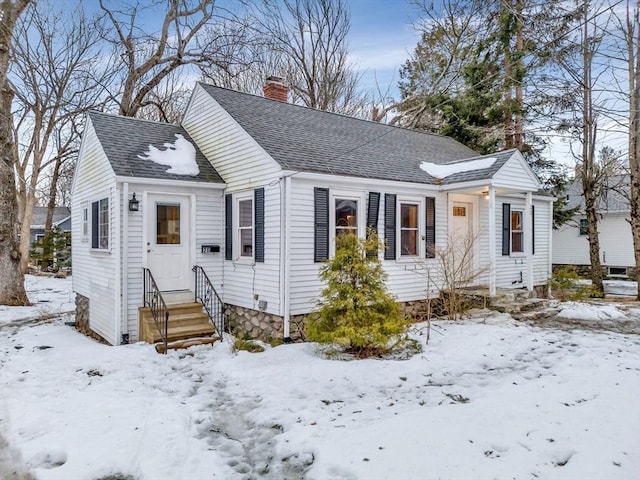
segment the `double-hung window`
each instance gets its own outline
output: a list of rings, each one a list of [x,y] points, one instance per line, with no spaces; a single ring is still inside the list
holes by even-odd
[[[261,187],[251,191],[225,195],[225,260],[240,260],[244,263],[254,262],[261,263],[265,261],[265,189]]]
[[[511,210],[511,253],[524,253],[524,230],[523,223],[524,219],[522,210]]]
[[[358,234],[358,201],[354,199],[340,198],[335,198],[335,229],[336,239],[339,235],[344,234],[353,233]]]
[[[587,236],[588,234],[588,222],[586,218],[581,218],[579,221],[579,236]]]
[[[419,229],[419,224],[418,220],[419,216],[419,205],[410,203],[400,203],[400,256],[417,256],[419,251],[419,237],[418,233]]]
[[[109,215],[109,198],[104,198],[92,203],[92,241],[91,245],[93,249],[104,250],[109,250],[109,234],[110,230]]]
[[[254,222],[253,199],[252,197],[239,199],[237,203],[238,207],[238,223],[237,234],[239,250],[239,258],[253,258],[254,252]]]

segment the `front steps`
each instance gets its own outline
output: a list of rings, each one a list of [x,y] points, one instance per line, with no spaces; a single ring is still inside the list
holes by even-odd
[[[168,339],[168,348],[186,348],[193,345],[212,343],[218,339],[214,327],[209,321],[209,317],[203,310],[202,304],[197,302],[187,302],[183,303],[176,303],[167,305],[169,312]],[[139,307],[140,329],[139,339],[144,342],[156,344],[163,341],[149,308],[145,307]],[[160,344],[161,350],[164,350],[164,345]]]

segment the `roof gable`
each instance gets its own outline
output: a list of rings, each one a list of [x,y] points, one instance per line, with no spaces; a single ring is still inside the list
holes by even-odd
[[[117,176],[125,177],[204,182],[223,183],[221,178],[187,133],[181,126],[95,112],[90,112],[88,115],[93,125],[95,133],[112,168]],[[176,134],[181,135],[187,140],[192,143],[196,151],[196,162],[199,168],[199,174],[194,176],[167,173],[168,166],[155,163],[145,158],[150,145],[165,150],[165,144],[175,142]]]

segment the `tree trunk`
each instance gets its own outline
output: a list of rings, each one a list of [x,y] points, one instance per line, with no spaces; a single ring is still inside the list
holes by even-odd
[[[524,24],[523,14],[524,0],[517,0],[516,5],[516,71],[514,75],[516,80],[515,89],[515,106],[514,129],[514,142],[513,147],[522,150],[524,144],[523,133],[523,125],[524,103],[523,96],[524,68],[524,36],[523,32]]]
[[[637,3],[633,9],[627,3],[627,11],[626,40],[628,52],[629,96],[629,156],[630,178],[630,219],[633,241],[636,271],[635,278],[638,286],[637,293],[637,300],[640,300],[640,36],[639,7]]]
[[[581,171],[583,191],[585,202],[585,210],[588,226],[589,253],[591,266],[591,278],[594,291],[593,296],[604,297],[604,291],[602,269],[600,261],[600,251],[598,231],[598,201],[596,183],[598,179],[596,164],[596,144],[597,126],[595,114],[593,107],[593,94],[592,63],[594,52],[590,44],[588,12],[588,0],[583,5],[583,20],[582,57],[583,61],[582,80],[582,94],[583,98],[582,113],[582,167]]]
[[[14,172],[13,166],[17,160],[17,152],[12,133],[12,118],[11,109],[13,94],[7,81],[7,75],[11,38],[16,19],[28,2],[24,0],[14,3],[5,1],[0,4],[0,15],[3,19],[0,23],[0,273],[0,305],[28,305],[29,303],[24,286],[24,277],[20,268],[20,254],[17,236],[18,220],[17,216],[18,212]]]
[[[53,224],[53,220],[56,204],[56,200],[57,186],[60,170],[63,160],[60,155],[56,160],[51,180],[49,191],[49,199],[47,207],[47,214],[45,224],[44,232],[45,238],[51,232]],[[46,242],[43,248],[43,258],[41,266],[42,270],[46,271],[49,266],[49,261],[52,256],[53,252],[51,251],[49,242]]]

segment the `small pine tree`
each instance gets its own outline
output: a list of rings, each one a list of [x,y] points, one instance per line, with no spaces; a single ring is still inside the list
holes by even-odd
[[[341,234],[336,239],[336,255],[321,267],[319,276],[326,285],[321,294],[319,318],[310,320],[307,326],[307,333],[310,340],[326,344],[339,344],[347,351],[361,357],[376,355],[389,351],[391,341],[406,332],[407,323],[404,319],[400,306],[386,289],[385,282],[386,275],[377,254],[382,246],[375,232],[370,232],[366,239],[360,239],[354,234]],[[367,252],[377,252],[374,256]]]
[[[30,254],[30,258],[44,270],[50,270],[57,271],[61,268],[70,266],[70,232],[62,232],[58,227],[54,227],[51,231],[46,233],[43,237],[34,242],[31,247]]]

